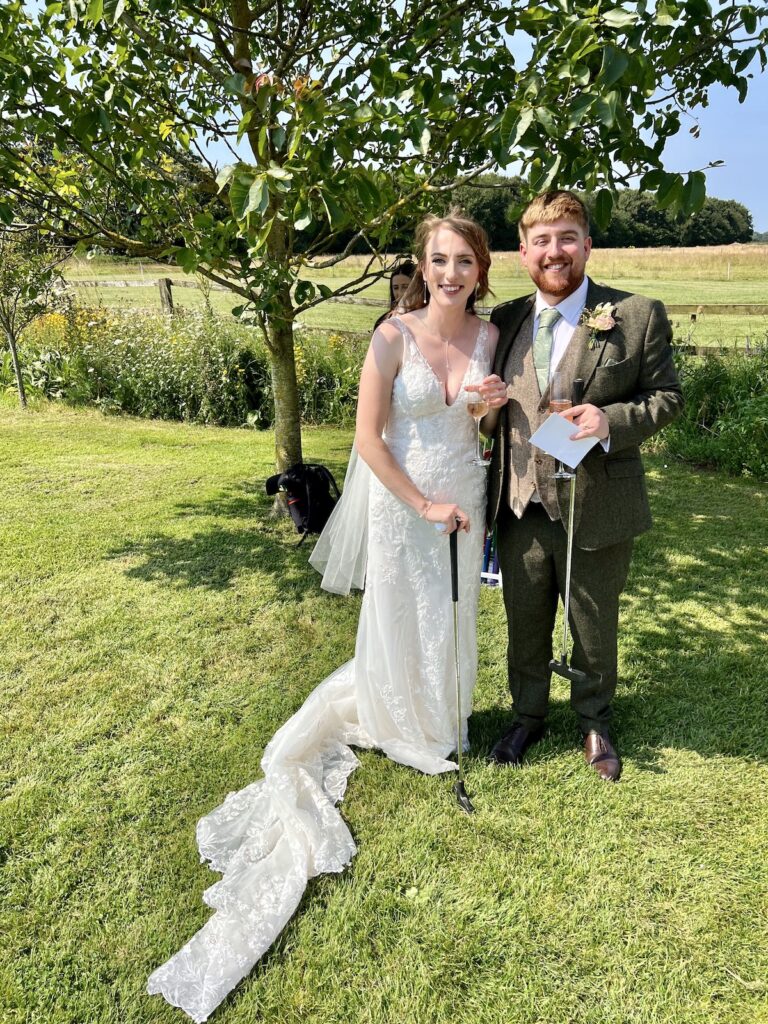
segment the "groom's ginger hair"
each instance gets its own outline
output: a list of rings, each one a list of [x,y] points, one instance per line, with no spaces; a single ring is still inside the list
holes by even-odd
[[[589,216],[585,204],[572,192],[561,190],[555,190],[543,193],[534,198],[525,209],[518,223],[518,231],[521,242],[526,240],[528,230],[535,224],[550,224],[562,219],[572,220],[578,223],[588,236],[590,231]]]

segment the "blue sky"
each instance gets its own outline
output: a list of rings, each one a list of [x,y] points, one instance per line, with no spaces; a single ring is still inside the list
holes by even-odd
[[[755,231],[768,231],[768,102],[768,74],[762,75],[757,71],[745,102],[740,105],[735,90],[719,87],[711,91],[710,106],[694,112],[702,130],[698,141],[686,131],[670,141],[665,150],[664,162],[668,170],[684,171],[702,168],[710,161],[723,159],[726,166],[707,171],[707,193],[718,198],[738,200],[752,212]]]

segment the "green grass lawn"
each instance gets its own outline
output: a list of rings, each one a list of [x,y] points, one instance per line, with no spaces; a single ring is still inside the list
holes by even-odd
[[[768,617],[768,488],[651,459],[648,474],[657,528],[639,540],[623,607],[616,731],[626,764],[618,786],[603,785],[582,763],[565,688],[554,686],[550,734],[519,773],[488,768],[484,758],[506,721],[504,616],[498,591],[482,589],[479,675],[467,768],[477,814],[469,820],[457,810],[447,779],[425,777],[365,751],[342,808],[361,851],[347,872],[317,879],[274,949],[212,1019],[219,1024],[685,1024],[757,1024],[768,1021],[768,867],[768,675],[765,664]],[[271,519],[262,481],[272,470],[272,435],[103,416],[49,406],[23,414],[1,405],[0,662],[2,725],[0,832],[0,1020],[5,1024],[160,1024],[186,1019],[144,990],[146,977],[208,918],[200,894],[217,877],[197,862],[194,823],[232,791],[257,778],[264,745],[319,681],[353,651],[359,601],[323,594],[289,523]],[[305,431],[305,458],[325,462],[342,478],[350,433],[324,428]]]

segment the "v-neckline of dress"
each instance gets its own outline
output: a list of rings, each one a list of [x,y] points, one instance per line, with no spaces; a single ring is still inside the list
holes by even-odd
[[[464,386],[471,366],[474,361],[481,338],[487,326],[485,320],[480,320],[480,326],[466,367],[453,401],[448,402],[448,391],[447,380],[444,384],[438,376],[434,368],[420,348],[411,329],[399,316],[398,321],[408,333],[419,356],[437,384],[441,386],[444,404],[447,409],[454,407]]]

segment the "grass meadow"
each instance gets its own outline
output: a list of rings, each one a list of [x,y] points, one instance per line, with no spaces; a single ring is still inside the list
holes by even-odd
[[[595,279],[618,288],[658,298],[670,305],[768,304],[768,245],[734,245],[720,247],[685,249],[616,249],[594,250],[588,269]],[[134,260],[100,257],[93,260],[71,260],[65,274],[76,287],[77,300],[85,306],[159,308],[158,277],[169,277],[176,282],[191,280],[176,268]],[[768,337],[768,315],[707,311],[692,328],[689,314],[670,312],[676,340],[701,345],[743,346],[748,335],[753,343],[765,342]],[[349,303],[323,303],[305,313],[301,321],[314,328],[368,333],[382,309]],[[495,253],[490,282],[496,297],[487,299],[489,304],[530,293],[530,281],[516,253]],[[306,275],[334,287],[354,279],[366,263],[362,257],[351,257],[336,267]],[[200,288],[176,288],[173,301],[180,307],[202,309],[206,300]],[[225,315],[241,301],[225,292],[211,291],[209,297],[214,310]],[[363,295],[384,302],[388,294],[386,282],[378,280]],[[78,286],[79,281],[97,282],[128,280],[142,287],[120,288],[98,283]]]
[[[275,947],[211,1019],[217,1024],[737,1024],[768,1023],[768,758],[766,644],[768,629],[768,487],[651,458],[647,467],[656,528],[639,539],[623,603],[616,729],[626,768],[618,786],[604,785],[583,765],[563,684],[554,684],[550,733],[518,773],[486,767],[485,755],[507,721],[504,615],[499,591],[483,588],[479,628],[480,674],[470,731],[467,784],[479,813],[469,820],[458,811],[446,779],[426,777],[365,751],[342,806],[360,850],[350,870],[316,879]],[[359,601],[323,594],[289,523],[271,518],[263,483],[273,466],[272,434],[122,418],[40,404],[24,415],[5,400],[0,405],[0,688],[0,934],[0,1018],[4,1024],[173,1024],[187,1018],[144,991],[146,976],[208,919],[200,894],[217,877],[198,862],[194,834],[196,819],[256,777],[265,743],[322,678],[353,652]],[[306,428],[305,458],[326,463],[342,479],[352,434],[333,428]]]

